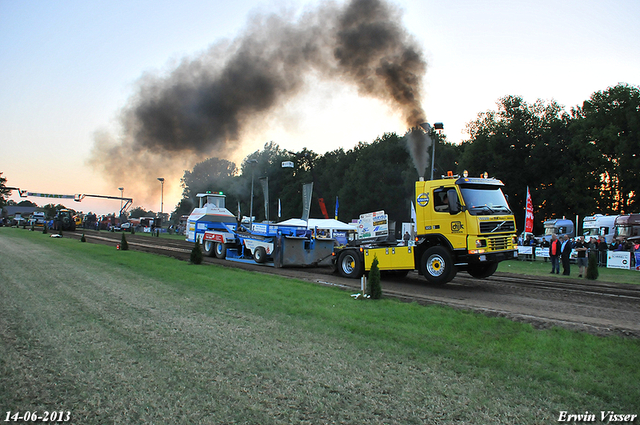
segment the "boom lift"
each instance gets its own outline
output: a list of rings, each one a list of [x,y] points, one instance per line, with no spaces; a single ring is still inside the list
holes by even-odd
[[[19,196],[23,198],[28,197],[41,197],[57,199],[72,199],[76,202],[81,202],[85,198],[94,198],[118,200],[126,202],[122,206],[120,211],[120,215],[123,215],[132,203],[133,199],[131,198],[119,197],[103,195],[87,194],[77,194],[71,195],[57,194],[53,194],[33,192],[29,192],[26,190],[22,190],[17,187],[8,187],[5,189],[14,190],[18,190]]]

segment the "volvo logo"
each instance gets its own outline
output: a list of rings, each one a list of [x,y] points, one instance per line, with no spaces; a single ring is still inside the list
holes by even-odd
[[[417,202],[419,206],[423,207],[429,204],[429,194],[427,193],[423,193],[417,196]]]

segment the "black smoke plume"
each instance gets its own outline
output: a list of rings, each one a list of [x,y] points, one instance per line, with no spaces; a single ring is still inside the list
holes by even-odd
[[[352,0],[345,4],[325,3],[293,20],[280,15],[257,15],[250,20],[246,31],[234,40],[215,44],[198,57],[185,59],[166,75],[147,75],[140,78],[137,91],[120,114],[121,133],[118,137],[103,133],[96,134],[90,164],[103,172],[113,183],[129,186],[139,202],[146,200],[145,194],[155,199],[159,191],[156,178],[162,174],[170,187],[172,172],[177,179],[182,171],[209,156],[227,157],[238,149],[250,122],[254,124],[257,117],[278,113],[278,109],[305,87],[305,80],[310,76],[356,86],[360,95],[381,100],[402,114],[408,127],[414,127],[425,121],[420,99],[422,79],[426,71],[426,62],[418,45],[402,26],[399,10],[383,0]]]
[[[423,123],[426,128],[413,128],[404,136],[404,140],[407,149],[410,154],[419,177],[424,177],[425,171],[429,165],[429,160],[431,156],[430,151],[433,141],[431,135],[431,125]]]

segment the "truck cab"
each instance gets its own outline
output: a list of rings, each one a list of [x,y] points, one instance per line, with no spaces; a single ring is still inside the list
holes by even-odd
[[[476,277],[486,277],[494,273],[500,261],[511,259],[516,256],[515,235],[515,220],[502,190],[503,182],[493,178],[476,178],[452,176],[440,180],[416,182],[416,258],[420,258],[418,270],[430,280],[438,282],[446,282],[452,279],[458,270],[464,270]],[[443,264],[448,262],[454,265],[447,270],[442,270]]]
[[[545,241],[550,242],[552,235],[556,234],[559,238],[566,235],[570,238],[575,237],[575,229],[573,221],[569,220],[562,218],[564,219],[554,219],[546,220],[544,223],[545,234],[537,238],[540,244]]]
[[[209,192],[197,194],[199,206],[192,211],[187,220],[186,240],[190,242],[199,242],[203,247],[205,254],[210,255],[214,254],[219,258],[224,258],[226,255],[226,244],[233,244],[237,242],[236,238],[237,222],[236,218],[231,212],[226,209],[226,196],[218,192],[214,193]]]
[[[613,239],[615,231],[615,222],[618,216],[606,216],[601,214],[597,214],[593,216],[588,216],[583,219],[583,236],[588,240],[592,237],[598,238],[601,236],[605,237],[605,240],[607,244],[611,243]]]
[[[636,237],[640,236],[640,214],[629,214],[627,215],[621,215],[616,218],[615,222],[615,226],[614,239],[622,239],[625,241],[632,237]]]
[[[413,244],[398,246],[374,244],[360,246],[361,257],[352,247],[336,251],[336,263],[339,273],[346,277],[357,277],[371,269],[373,261],[377,257],[379,270],[403,272],[416,269],[431,283],[444,284],[453,279],[458,271],[466,271],[474,277],[484,278],[494,273],[500,261],[515,258],[517,254],[514,218],[502,189],[503,183],[497,179],[450,176],[442,179],[427,181],[421,180],[415,183],[416,236]]]

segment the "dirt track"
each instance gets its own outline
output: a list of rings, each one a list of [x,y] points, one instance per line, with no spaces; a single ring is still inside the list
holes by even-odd
[[[603,335],[615,334],[625,336],[640,337],[640,286],[624,284],[613,284],[555,277],[537,277],[498,273],[487,279],[476,279],[461,271],[452,282],[444,286],[430,286],[421,276],[414,272],[402,279],[383,278],[383,292],[385,296],[425,304],[440,304],[528,323],[539,328],[558,326]],[[360,280],[341,278],[329,268],[291,268],[279,269],[250,262],[238,262],[205,257],[205,262],[305,280],[321,284],[341,287],[348,291],[359,292]],[[181,240],[126,234],[131,249],[167,255],[188,261],[192,244]],[[121,235],[117,233],[87,231],[86,236],[89,242],[112,244],[119,242]],[[80,233],[66,232],[69,237],[80,238]]]

